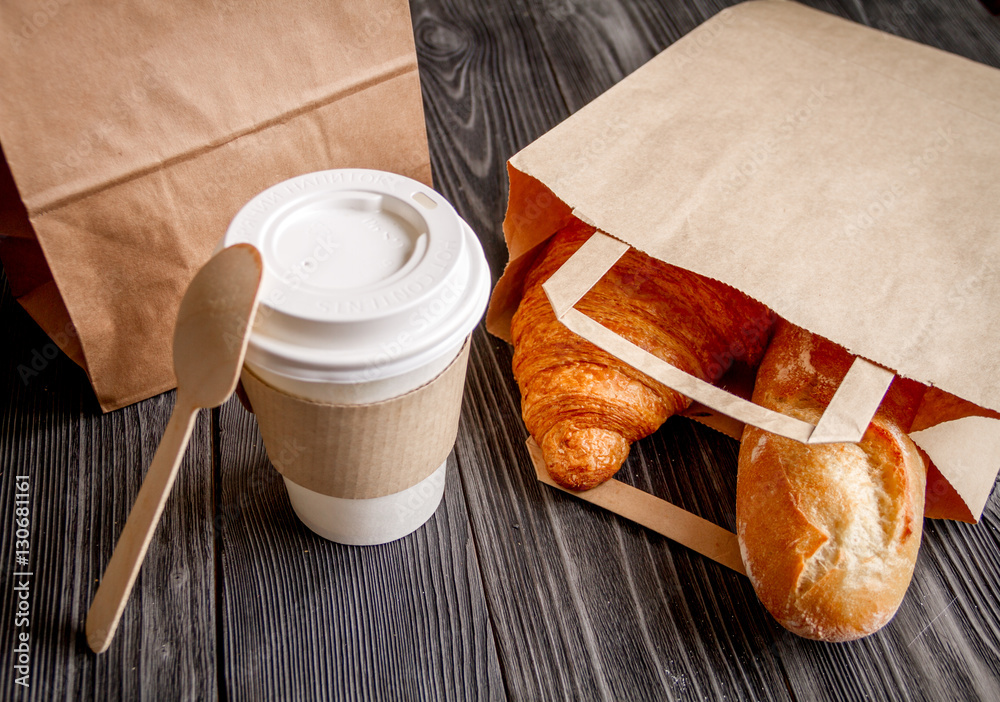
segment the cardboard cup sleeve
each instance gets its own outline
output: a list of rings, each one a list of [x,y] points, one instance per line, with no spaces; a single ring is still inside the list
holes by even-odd
[[[274,388],[244,366],[242,382],[255,414],[269,459],[284,477],[312,491],[339,498],[364,499],[389,495],[405,490],[431,475],[447,458],[456,440],[469,351],[469,340],[447,368],[429,382],[407,393],[384,401],[365,404],[328,404],[305,399]]]

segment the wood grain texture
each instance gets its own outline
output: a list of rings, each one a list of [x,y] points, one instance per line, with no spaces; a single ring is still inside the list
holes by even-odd
[[[496,0],[486,3],[414,0],[411,7],[435,187],[450,200],[480,238],[495,281],[507,259],[500,226],[507,203],[506,159],[569,115],[560,96],[534,32],[527,7],[517,0]],[[530,106],[520,103],[527,96],[531,101]]]
[[[82,371],[60,353],[12,299],[4,276],[0,316],[5,342],[0,350],[0,452],[3,468],[0,490],[3,577],[0,587],[0,649],[5,652],[0,670],[0,696],[17,694],[16,699],[215,699],[215,662],[212,548],[211,422],[207,413],[198,420],[186,458],[111,648],[99,658],[89,651],[82,631],[86,612],[170,414],[172,393],[102,416]],[[15,671],[10,663],[16,634],[27,629],[15,627],[15,585],[26,580],[14,574],[26,570],[14,562],[14,492],[16,475],[29,476],[31,545],[27,568],[30,599],[30,687],[25,691],[14,686]]]
[[[234,399],[220,412],[217,526],[220,534],[220,644],[224,665],[222,685],[226,695],[236,699],[499,699],[505,695],[477,562],[454,460],[450,460],[443,503],[428,523],[406,538],[382,546],[347,547],[326,540],[309,531],[294,515],[280,476],[267,460],[254,420]]]
[[[541,485],[531,473],[508,346],[479,329],[474,336],[462,420],[442,507],[426,526],[404,541],[380,547],[348,548],[325,541],[302,527],[292,512],[279,477],[266,460],[253,419],[233,401],[199,419],[185,462],[112,648],[100,657],[89,654],[82,633],[84,615],[172,408],[172,393],[102,416],[81,371],[59,353],[12,300],[4,278],[0,295],[0,506],[0,610],[0,699],[628,699],[897,700],[1000,699],[1000,495],[991,497],[980,525],[928,522],[913,584],[898,615],[883,632],[858,643],[827,646],[786,633],[760,607],[746,579],[634,524]],[[506,159],[729,3],[722,0],[413,0],[411,4],[435,183],[480,236],[495,280],[507,259],[501,229],[507,194]],[[730,529],[735,523],[736,442],[677,418],[636,446],[619,477]],[[814,7],[1000,67],[1000,21],[973,0],[809,0]],[[15,690],[12,660],[16,575],[13,544],[15,475],[31,477],[31,689]],[[20,368],[40,367],[23,383]]]
[[[509,376],[509,349],[495,340],[476,344],[470,374],[475,444],[460,442],[458,454],[490,600],[510,691],[520,698],[617,699],[652,690],[668,698],[767,697],[813,699],[876,698],[939,699],[956,690],[974,697],[995,695],[997,630],[994,612],[986,612],[978,627],[951,627],[946,651],[923,641],[943,619],[962,570],[928,562],[935,556],[923,556],[912,594],[891,627],[857,646],[838,648],[799,639],[780,628],[764,613],[748,583],[671,543],[635,543],[657,541],[640,529],[534,483],[521,442],[525,434],[517,419],[517,390]],[[530,112],[554,80],[569,113],[582,106],[722,7],[722,3],[564,2],[528,3],[535,36],[519,35],[514,50],[503,55],[535,67],[532,81],[509,87],[514,96],[497,96],[503,103]],[[621,477],[730,528],[734,526],[735,442],[675,419],[655,436],[637,445]],[[930,43],[940,7],[879,8],[853,3],[816,3],[817,7]],[[966,55],[991,63],[996,44],[988,41],[995,29],[974,6],[954,33]],[[931,526],[925,551],[964,553],[964,543],[936,540],[939,529]],[[462,134],[442,131],[445,153],[461,151]],[[424,91],[433,95],[436,73],[422,60]],[[499,229],[478,229],[483,240],[500,240]],[[525,662],[523,650],[548,651]],[[995,574],[998,564],[987,554],[986,570]],[[497,83],[488,77],[468,78],[469,83]],[[966,536],[961,524],[940,527]],[[550,75],[539,69],[539,45]],[[472,185],[458,188],[460,204]],[[494,64],[482,61],[477,70],[494,70]],[[450,182],[463,174],[457,169],[448,173]],[[908,684],[915,668],[920,685]]]
[[[759,655],[771,642],[772,625],[759,610],[750,610],[743,628],[733,613],[754,593],[745,579],[642,528],[536,482],[523,441],[527,435],[517,417],[517,391],[504,367],[509,361],[509,349],[499,341],[490,339],[473,347],[468,388],[469,423],[475,430],[459,438],[458,452],[489,598],[511,695],[516,699],[630,699],[648,696],[667,699],[716,699],[735,694],[763,699],[786,699],[784,679],[774,658]],[[701,484],[708,473],[700,461],[719,445],[712,431],[681,422],[678,432],[660,432],[650,441],[637,444],[628,469],[655,483],[651,490],[669,498],[662,483],[679,475]],[[707,505],[721,505],[712,486],[697,492],[685,484],[685,494],[703,496]],[[679,470],[668,472],[649,467],[667,457]],[[728,449],[728,457],[735,486],[735,452]],[[721,516],[708,507],[701,514],[712,520]],[[645,488],[640,478],[630,481]]]

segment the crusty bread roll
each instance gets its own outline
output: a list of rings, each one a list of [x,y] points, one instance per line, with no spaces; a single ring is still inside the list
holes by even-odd
[[[909,430],[925,388],[912,381],[896,378],[860,444],[806,445],[747,425],[740,446],[737,497],[737,532],[746,570],[761,602],[785,628],[807,638],[828,641],[849,641],[873,633],[887,623],[900,605],[912,576],[922,533],[926,468],[923,456],[905,432]],[[815,424],[855,358],[843,348],[781,320],[758,371],[753,400],[761,405]]]
[[[613,476],[627,456],[631,443],[654,432],[669,416],[684,410],[691,401],[573,333],[557,320],[541,286],[596,230],[576,220],[553,236],[526,276],[523,297],[510,325],[514,347],[513,372],[521,390],[522,414],[526,427],[541,448],[550,476],[563,487],[576,490],[588,490]],[[733,363],[756,364],[762,355],[775,318],[768,308],[729,286],[676,267],[632,249],[577,303],[580,311],[668,363],[702,379],[716,382]]]

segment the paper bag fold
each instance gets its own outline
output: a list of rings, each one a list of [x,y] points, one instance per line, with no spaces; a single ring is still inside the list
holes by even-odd
[[[38,5],[25,0],[0,5],[0,23],[12,40],[0,46],[4,90],[0,94],[0,142],[38,245],[32,264],[25,245],[4,246],[0,254],[19,299],[46,330],[61,329],[72,320],[73,344],[81,351],[101,406],[108,411],[174,387],[169,343],[176,311],[188,281],[207,259],[236,211],[259,191],[301,173],[339,167],[365,167],[397,172],[429,184],[431,178],[412,30],[406,2],[313,4],[180,2],[167,4],[125,4],[113,12],[90,1],[59,5],[43,27],[32,20]],[[41,252],[49,270],[33,277],[19,273],[23,265],[37,269]],[[47,297],[28,294],[50,284]],[[65,309],[50,303],[56,290]]]
[[[279,472],[294,483],[320,494],[349,499],[368,499],[397,493],[415,485],[432,474],[448,457],[456,440],[470,344],[467,340],[458,356],[434,379],[413,391],[382,402],[352,405],[322,403],[298,397],[274,388],[245,366],[242,373],[242,384],[255,414],[270,461]]]
[[[757,0],[722,12],[510,159],[510,200],[504,228],[511,260],[494,293],[487,319],[490,331],[509,340],[509,319],[520,298],[520,280],[539,245],[574,216],[656,258],[735,286],[794,323],[845,346],[852,353],[943,391],[973,403],[982,415],[1000,408],[1000,356],[1000,240],[994,234],[1000,211],[999,71],[787,2]],[[983,461],[973,482],[954,486],[969,508],[984,504],[1000,461],[1000,450]],[[962,438],[942,423],[937,438],[962,446]],[[967,472],[940,467],[942,476],[959,482]],[[1000,432],[1000,423],[981,422],[981,431]],[[956,454],[936,447],[937,456]]]

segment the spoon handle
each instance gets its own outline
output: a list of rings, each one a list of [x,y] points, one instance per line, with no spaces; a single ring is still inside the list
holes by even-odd
[[[190,404],[179,392],[169,421],[116,546],[87,615],[85,630],[88,644],[95,653],[102,653],[107,649],[113,637],[150,542],[173,484],[192,431],[198,408]]]

